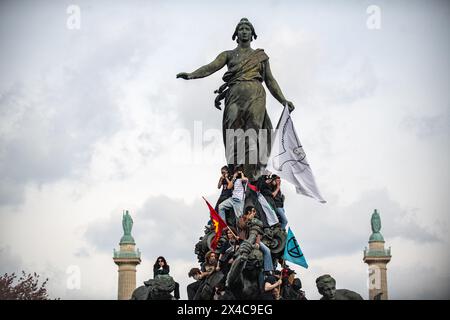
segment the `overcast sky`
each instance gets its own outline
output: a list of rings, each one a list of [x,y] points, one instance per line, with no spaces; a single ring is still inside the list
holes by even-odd
[[[314,279],[327,272],[336,278],[338,288],[354,289],[367,299],[367,266],[361,260],[371,232],[369,220],[375,207],[380,212],[386,247],[392,246],[392,260],[388,265],[389,296],[393,299],[450,299],[449,215],[450,111],[449,81],[450,7],[447,1],[223,1],[4,1],[0,2],[0,272],[30,271],[49,277],[50,295],[64,299],[117,299],[117,268],[111,257],[122,235],[122,210],[129,209],[134,220],[133,235],[142,253],[142,264],[137,267],[138,284],[152,276],[152,265],[159,254],[167,258],[173,276],[181,285],[182,298],[186,298],[187,272],[197,264],[194,248],[209,214],[200,196],[215,202],[220,192],[215,188],[224,158],[221,134],[222,113],[214,108],[214,90],[220,86],[224,69],[205,79],[186,81],[174,78],[178,72],[189,72],[213,60],[220,52],[236,47],[231,38],[238,20],[246,16],[253,24],[259,37],[251,46],[264,49],[270,58],[272,71],[287,98],[297,106],[292,117],[326,204],[296,194],[293,185],[281,185],[286,197],[286,214],[311,268],[306,270],[294,265],[309,299],[319,299]],[[283,107],[267,92],[267,108],[273,123],[277,122]],[[379,6],[380,29],[367,28],[369,5]],[[81,289],[72,289],[66,285],[75,265],[81,271]],[[71,29],[69,5],[80,8],[80,28]]]

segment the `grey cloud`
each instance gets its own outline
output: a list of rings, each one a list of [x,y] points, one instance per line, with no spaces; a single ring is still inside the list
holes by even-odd
[[[10,273],[15,273],[17,274],[21,272],[22,265],[22,261],[20,257],[13,253],[10,246],[1,246],[0,249],[0,275],[3,275],[5,273],[12,274]]]
[[[363,251],[364,247],[368,245],[368,240],[371,233],[370,222],[371,215],[374,209],[378,209],[381,215],[382,227],[381,231],[388,247],[390,238],[398,237],[423,242],[435,242],[445,241],[442,235],[438,235],[423,226],[418,225],[414,218],[414,213],[403,208],[391,198],[386,190],[371,190],[362,195],[360,199],[345,207],[332,206],[336,199],[331,199],[327,204],[322,205],[306,199],[300,199],[298,195],[288,193],[286,203],[286,213],[293,229],[303,247],[305,255],[311,258],[317,258],[347,254]]]
[[[14,273],[20,276],[22,271],[26,273],[32,273],[36,272],[39,276],[40,282],[39,280],[40,285],[47,277],[49,280],[47,287],[50,298],[55,298],[59,297],[59,290],[60,292],[61,283],[65,283],[64,278],[65,276],[63,271],[56,268],[54,266],[48,265],[43,269],[30,269],[29,265],[24,265],[22,259],[17,255],[13,253],[11,246],[8,245],[0,247],[0,276],[6,273],[10,274]]]
[[[155,49],[156,44],[148,39],[158,40],[161,36],[138,32],[142,27],[142,20],[129,23],[114,39],[102,39],[98,30],[70,37],[71,42],[67,43],[68,37],[61,36],[51,43],[44,41],[35,49],[39,54],[53,56],[58,58],[35,62],[29,76],[19,80],[9,79],[9,85],[0,86],[0,112],[1,116],[0,147],[0,169],[3,173],[0,183],[0,204],[16,204],[22,200],[24,186],[29,182],[46,183],[63,178],[76,176],[85,170],[92,156],[93,147],[98,140],[108,138],[123,127],[120,105],[121,86],[131,80]],[[43,28],[41,32],[36,31],[40,37],[52,37],[54,30]],[[95,43],[95,49],[87,55],[85,50]],[[12,61],[13,66],[20,65],[21,61]],[[148,23],[145,28],[151,30],[152,23]],[[101,26],[105,24],[107,20],[102,20]]]
[[[446,300],[450,299],[450,276],[447,274],[440,274],[435,272],[432,261],[424,261],[424,263],[413,266],[403,266],[399,268],[390,268],[388,264],[388,282],[390,299],[423,300]],[[447,266],[449,265],[449,261],[447,259]]]
[[[70,85],[63,92],[54,92],[51,84],[44,84],[40,89],[44,92],[35,97],[28,95],[26,86],[19,88],[14,88],[4,94],[0,103],[3,113],[20,113],[12,124],[15,128],[14,133],[0,136],[1,150],[0,167],[4,174],[2,178],[9,182],[17,189],[31,181],[43,183],[74,174],[86,165],[90,158],[93,143],[98,139],[108,135],[116,130],[120,121],[117,117],[117,106],[100,93],[96,95],[88,95],[85,91],[91,91],[95,86],[101,92],[105,92],[105,83],[100,79],[91,79],[92,82],[78,77],[71,81]],[[76,95],[84,91],[84,98]],[[8,99],[11,95],[15,98]],[[70,92],[76,92],[75,96]]]
[[[380,211],[382,222],[382,232],[389,247],[389,238],[400,237],[424,243],[445,241],[438,235],[417,224],[414,219],[414,214],[400,207],[398,203],[391,199],[385,190],[374,190],[367,193],[354,203],[346,207],[332,207],[332,201],[325,205],[318,204],[293,194],[287,193],[286,212],[292,228],[304,250],[306,256],[312,259],[349,254],[363,250],[367,243],[371,233],[370,224],[370,218],[375,207]],[[153,197],[148,199],[144,205],[132,214],[135,223],[133,233],[135,239],[143,254],[149,256],[167,255],[195,260],[193,248],[199,236],[203,235],[203,227],[208,219],[208,212],[201,199],[190,206],[181,201],[172,200],[166,197]],[[122,234],[121,225],[121,212],[116,212],[108,220],[98,221],[88,227],[85,238],[98,249],[109,253],[117,244]]]
[[[152,197],[147,200],[142,207],[136,210],[136,212],[130,212],[133,218],[134,222],[132,233],[138,247],[144,256],[150,260],[154,259],[161,254],[167,258],[180,258],[196,262],[196,257],[194,253],[194,247],[199,238],[203,233],[204,227],[209,219],[209,212],[205,204],[200,199],[192,205],[188,205],[181,201],[173,200],[162,195],[161,197]],[[118,248],[119,240],[123,233],[121,224],[122,212],[114,212],[109,219],[95,222],[88,226],[85,237],[90,244],[94,245],[96,249],[106,252],[112,252],[113,248]]]

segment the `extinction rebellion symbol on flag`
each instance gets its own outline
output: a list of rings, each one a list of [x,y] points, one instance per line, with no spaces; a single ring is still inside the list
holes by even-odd
[[[294,258],[299,258],[303,256],[303,254],[300,250],[299,246],[295,238],[294,237],[288,240],[288,244],[287,246],[289,255],[293,257]]]
[[[305,268],[309,268],[303,253],[291,229],[289,227],[288,229],[287,239],[286,241],[284,255],[284,259],[292,262]]]

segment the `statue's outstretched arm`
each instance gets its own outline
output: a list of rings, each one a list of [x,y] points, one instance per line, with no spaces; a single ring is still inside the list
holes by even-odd
[[[218,55],[214,61],[206,65],[199,68],[191,73],[186,73],[184,72],[177,74],[176,78],[182,78],[186,80],[202,78],[206,77],[214,73],[224,67],[227,62],[227,54],[226,52],[222,52],[222,53]]]
[[[271,71],[269,62],[270,61],[266,60],[265,65],[265,78],[264,80],[268,89],[274,98],[284,105],[287,103],[289,108],[290,113],[295,108],[292,102],[288,101],[284,96],[280,88]]]

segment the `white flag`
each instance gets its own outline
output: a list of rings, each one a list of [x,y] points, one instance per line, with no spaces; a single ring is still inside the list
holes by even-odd
[[[285,106],[279,122],[277,128],[270,156],[267,163],[267,169],[277,175],[294,185],[298,193],[314,198],[323,203],[326,202],[321,195],[317,187],[312,171],[308,162],[303,148],[297,135],[287,106]]]

